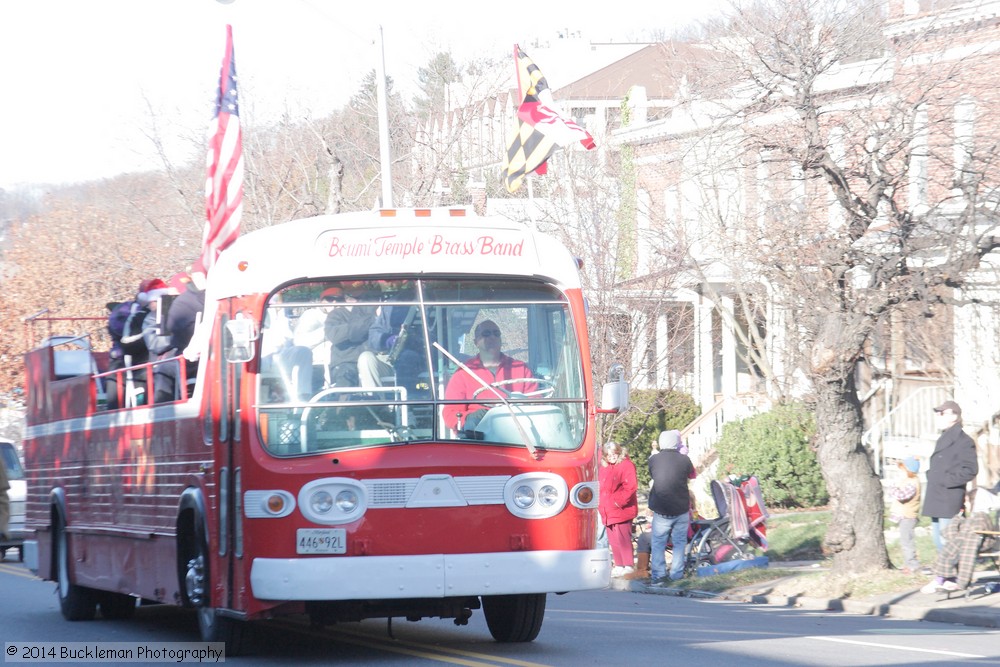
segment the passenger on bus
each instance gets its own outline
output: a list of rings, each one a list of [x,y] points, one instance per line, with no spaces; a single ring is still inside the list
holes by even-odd
[[[121,341],[126,366],[136,366],[147,363],[151,358],[149,344],[156,344],[155,338],[150,328],[156,328],[155,303],[160,297],[169,293],[171,289],[160,279],[148,279],[141,282],[136,297],[137,308],[133,310],[126,321]],[[146,377],[145,368],[127,372],[131,375],[127,380],[131,386],[127,390],[132,395],[131,402],[135,404],[145,403]]]
[[[357,362],[361,387],[371,388],[385,386],[385,378],[392,378],[391,384],[404,387],[411,393],[417,389],[420,373],[426,371],[426,361],[421,358],[425,346],[420,315],[416,305],[394,305],[384,304],[379,306],[368,336],[368,349],[361,353]]]
[[[362,352],[366,350],[369,331],[375,316],[375,307],[356,305],[365,295],[364,285],[345,285],[343,304],[332,309],[325,322],[325,336],[331,342],[330,361],[330,384],[336,387],[358,387],[360,382],[357,363]]]
[[[159,359],[179,358],[178,360],[154,366],[155,403],[168,402],[185,396],[187,392],[180,392],[177,383],[180,373],[180,357],[192,339],[199,314],[203,312],[205,301],[205,277],[200,262],[196,262],[190,273],[190,279],[185,282],[185,289],[172,303],[165,317],[165,334],[169,339],[168,348],[159,353]],[[189,386],[197,373],[197,361],[185,361],[185,378]]]
[[[511,392],[527,393],[538,389],[535,382],[514,382],[500,385],[495,389],[485,389],[483,384],[501,383],[508,380],[529,379],[534,377],[528,365],[501,352],[501,332],[497,324],[491,320],[484,320],[475,327],[474,342],[479,351],[478,355],[463,363],[483,382],[478,381],[462,368],[458,369],[448,382],[445,392],[445,400],[471,399],[478,390],[478,396],[485,398],[507,398]],[[490,408],[483,404],[452,404],[444,406],[443,413],[444,422],[450,428],[460,431],[472,431]]]
[[[317,390],[330,384],[329,372],[330,356],[330,341],[326,338],[325,325],[328,316],[335,304],[343,301],[343,294],[340,287],[329,287],[320,293],[319,300],[323,305],[310,308],[304,311],[299,317],[295,326],[294,337],[294,344],[309,349],[311,353],[312,373],[312,381],[313,389]]]
[[[138,303],[133,300],[121,302],[110,302],[106,305],[109,311],[107,328],[112,341],[112,345],[109,354],[108,372],[122,370],[125,366],[125,353],[122,348],[121,341],[127,321],[132,312],[139,309]],[[118,386],[119,372],[105,378],[105,389],[107,397],[106,407],[110,410],[119,408]]]
[[[280,305],[283,301],[283,295],[279,292],[273,297],[265,313],[264,328],[261,334],[261,354],[260,371],[265,376],[276,376],[279,383],[274,389],[276,393],[264,396],[264,400],[270,402],[293,401],[308,401],[312,396],[312,357],[308,348],[294,344],[293,328],[286,308]]]

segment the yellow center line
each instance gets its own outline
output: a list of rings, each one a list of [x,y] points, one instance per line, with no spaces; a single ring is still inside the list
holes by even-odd
[[[407,645],[423,649],[431,650],[480,659],[501,662],[506,665],[516,665],[520,667],[551,667],[545,664],[502,657],[470,651],[433,645],[429,645],[407,640],[391,639],[396,643]],[[374,640],[378,639],[360,630],[351,630],[344,628],[338,628],[337,631],[360,637],[370,638]]]
[[[29,579],[41,581],[41,580],[29,571],[22,567],[3,564],[0,564],[0,572],[14,575]]]
[[[359,630],[350,630],[340,627],[323,632],[310,629],[293,622],[287,621],[281,624],[293,626],[295,630],[315,637],[342,641],[366,647],[425,658],[431,660],[470,667],[493,667],[497,664],[508,665],[515,665],[519,667],[551,667],[542,663],[531,662],[459,649],[451,648],[392,638],[381,639]],[[459,657],[451,657],[442,654],[452,654]]]

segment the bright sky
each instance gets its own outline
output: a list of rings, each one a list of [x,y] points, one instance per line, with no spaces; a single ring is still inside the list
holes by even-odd
[[[578,31],[586,41],[618,41],[649,40],[648,29],[661,29],[666,33],[723,5],[725,0],[633,0],[618,4],[604,0],[475,3],[465,0],[233,0],[225,4],[215,0],[1,0],[0,11],[0,189],[27,183],[81,181],[139,169],[159,168],[150,135],[161,136],[173,161],[184,161],[207,129],[225,44],[225,24],[232,24],[241,104],[260,123],[285,111],[297,117],[322,115],[342,105],[376,62],[379,25],[384,39],[386,72],[409,98],[415,91],[416,71],[437,52],[451,50],[458,62],[476,57],[504,57],[515,43],[528,44],[535,39],[555,39],[558,31]],[[535,58],[555,88],[572,81],[559,81],[559,73]]]

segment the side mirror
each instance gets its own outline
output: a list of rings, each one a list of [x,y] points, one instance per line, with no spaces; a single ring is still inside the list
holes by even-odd
[[[240,313],[233,319],[225,323],[226,336],[225,347],[225,360],[230,363],[243,363],[254,359],[254,343],[258,337],[257,331],[254,322]]]
[[[609,382],[603,385],[601,407],[601,412],[621,412],[627,409],[629,404],[629,384],[624,378],[624,367],[620,364],[613,364],[609,371]]]

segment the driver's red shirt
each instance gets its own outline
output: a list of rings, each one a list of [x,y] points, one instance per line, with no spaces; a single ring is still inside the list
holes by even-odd
[[[503,385],[499,390],[493,391],[486,389],[465,371],[459,368],[446,385],[445,396],[446,400],[455,400],[471,398],[476,391],[482,389],[480,396],[487,398],[507,397],[510,392],[529,392],[537,390],[537,384],[533,382],[521,382]],[[478,355],[463,363],[488,385],[498,381],[517,379],[531,379],[533,375],[529,367],[523,362],[501,353],[500,363],[495,373],[485,367]],[[450,428],[456,429],[460,417],[463,423],[467,414],[489,406],[479,404],[453,404],[443,406],[444,423]]]

